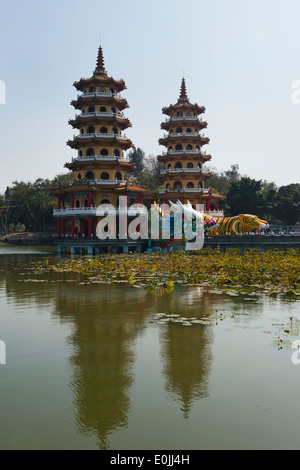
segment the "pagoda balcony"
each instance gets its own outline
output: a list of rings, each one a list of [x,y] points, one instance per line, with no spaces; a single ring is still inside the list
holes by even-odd
[[[105,138],[109,139],[116,138],[120,140],[129,140],[127,136],[125,135],[118,134],[112,133],[89,133],[87,134],[78,134],[76,137],[74,134],[73,139],[73,140],[82,139],[87,139],[96,137],[99,138]]]
[[[106,186],[113,185],[125,185],[127,182],[127,180],[120,180],[114,179],[115,180],[106,179],[108,180],[94,178],[96,179],[91,180],[87,180],[87,183],[91,185],[108,185]],[[69,186],[78,185],[79,181],[75,181],[69,184],[71,185]]]
[[[174,174],[183,173],[199,173],[210,174],[211,172],[205,169],[201,168],[177,168],[173,169],[172,168],[168,169],[164,169],[160,171],[161,176],[162,175],[170,173],[176,173]]]
[[[106,97],[104,98],[110,97],[114,97],[121,100],[125,100],[125,99],[120,93],[104,92],[98,92],[94,91],[96,92],[84,92],[80,95],[76,95],[78,99],[82,98],[97,97]]]
[[[82,118],[99,117],[115,117],[121,119],[127,120],[126,116],[122,113],[104,112],[100,112],[94,111],[96,112],[89,112],[78,114],[75,115],[75,118]]]
[[[106,204],[97,207],[96,206],[86,207],[85,206],[79,207],[68,207],[59,209],[55,208],[53,211],[53,216],[58,217],[62,217],[71,216],[75,217],[86,216],[100,216],[103,210],[107,215],[122,214],[126,214],[129,216],[135,216],[139,214],[147,214],[147,208],[138,204],[135,204],[128,207],[118,207],[114,208],[112,205]]]
[[[171,119],[167,119],[166,117],[165,121],[166,123],[172,121],[191,121],[198,121],[203,122],[202,117],[199,118],[198,116],[173,116],[169,118]]]
[[[163,152],[162,151],[162,156],[171,155],[177,155],[185,153],[185,154],[196,155],[207,155],[207,152],[204,150],[187,150],[184,149],[180,150],[174,150]]]
[[[159,189],[159,194],[174,193],[196,193],[209,194],[209,189],[198,188],[194,188],[180,187],[182,188],[168,189]]]
[[[193,132],[183,132],[181,133],[174,133],[164,134],[163,139],[171,138],[186,137],[199,137],[204,138],[206,139],[205,135],[197,132],[191,133]]]
[[[92,161],[104,161],[108,162],[115,161],[126,162],[130,162],[129,158],[128,157],[110,156],[94,155],[92,156],[82,156],[74,158],[73,156],[72,161],[72,162],[81,161],[87,162]]]

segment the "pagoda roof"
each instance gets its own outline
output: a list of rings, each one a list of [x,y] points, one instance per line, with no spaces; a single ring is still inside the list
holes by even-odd
[[[100,123],[114,124],[119,126],[123,130],[128,129],[126,128],[133,127],[129,119],[124,117],[117,114],[108,115],[103,117],[100,113],[94,113],[89,113],[90,115],[86,117],[83,115],[77,115],[74,119],[70,119],[69,124],[74,128],[80,129],[84,125],[90,125]]]
[[[103,50],[101,46],[99,46],[97,60],[95,69],[92,77],[88,78],[82,78],[78,81],[75,81],[73,85],[77,90],[82,91],[88,86],[106,86],[113,87],[119,92],[127,88],[123,79],[116,80],[112,77],[108,76],[104,63]]]
[[[95,168],[95,169],[99,168],[108,169],[113,168],[117,170],[117,169],[130,170],[134,168],[135,168],[135,164],[132,162],[126,162],[118,160],[114,160],[110,161],[107,160],[103,161],[99,160],[85,161],[75,160],[72,162],[66,162],[63,166],[71,170],[82,169],[90,169]]]
[[[198,114],[201,114],[205,112],[205,107],[201,106],[203,107],[198,106],[198,104],[191,104],[187,95],[185,79],[183,77],[181,83],[180,94],[177,103],[163,108],[162,109],[163,114],[169,115],[175,112],[182,111],[190,111],[194,112]]]

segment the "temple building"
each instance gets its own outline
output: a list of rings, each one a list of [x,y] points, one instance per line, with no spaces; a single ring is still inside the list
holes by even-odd
[[[75,150],[77,154],[70,163],[65,163],[65,167],[74,172],[74,181],[68,186],[53,189],[52,191],[57,197],[57,207],[54,211],[54,215],[57,219],[57,228],[58,244],[61,249],[67,245],[71,246],[71,252],[75,252],[76,247],[88,247],[88,252],[92,253],[98,248],[110,244],[110,240],[105,241],[97,239],[96,228],[100,219],[97,211],[98,205],[107,206],[109,215],[109,207],[119,208],[119,196],[127,196],[127,206],[142,203],[142,196],[147,190],[137,185],[133,178],[128,177],[128,172],[135,167],[125,154],[133,145],[131,141],[124,133],[127,128],[131,127],[131,123],[123,112],[129,105],[121,93],[126,87],[124,80],[116,80],[109,76],[105,68],[102,47],[100,46],[98,52],[96,67],[91,78],[82,78],[74,83],[74,87],[81,93],[71,103],[79,113],[68,123],[79,132],[67,144],[70,148]],[[140,247],[138,242],[115,240],[114,247],[128,251],[128,242],[135,249]]]
[[[176,104],[163,108],[162,113],[169,117],[161,124],[161,128],[167,132],[163,137],[159,139],[159,144],[166,147],[166,151],[161,154],[157,159],[164,164],[164,169],[161,170],[159,177],[162,181],[162,187],[159,191],[158,197],[162,202],[170,200],[175,203],[178,199],[184,204],[189,201],[196,209],[196,204],[203,204],[205,212],[217,215],[222,216],[223,212],[219,210],[219,201],[223,200],[225,196],[216,193],[214,189],[207,187],[207,182],[212,174],[204,168],[204,164],[212,158],[203,148],[211,140],[200,132],[207,127],[207,123],[200,117],[205,111],[205,107],[192,104],[189,100],[186,89],[185,79],[183,78],[181,84],[180,95]]]

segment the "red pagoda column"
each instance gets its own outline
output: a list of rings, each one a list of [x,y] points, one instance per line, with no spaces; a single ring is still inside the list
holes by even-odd
[[[75,233],[75,220],[73,215],[71,218],[71,236],[74,237]],[[74,208],[74,195],[75,194],[71,193],[71,208]]]
[[[210,209],[210,198],[207,199],[206,207],[206,211],[209,211]]]
[[[92,232],[92,217],[90,216],[88,216],[88,237],[91,238]]]

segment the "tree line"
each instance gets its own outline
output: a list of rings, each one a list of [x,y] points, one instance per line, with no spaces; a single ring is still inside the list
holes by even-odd
[[[256,180],[246,176],[242,176],[239,171],[239,166],[235,164],[225,171],[219,171],[214,168],[206,167],[212,172],[212,177],[208,180],[207,185],[213,188],[218,193],[226,195],[226,199],[220,203],[220,208],[224,210],[225,215],[230,216],[242,213],[254,214],[261,218],[267,220],[270,224],[281,226],[294,225],[300,222],[300,184],[296,183],[278,187],[275,183],[262,180]],[[15,181],[0,197],[0,231],[7,233],[14,230],[22,230],[36,232],[55,232],[56,222],[53,216],[53,209],[57,203],[56,198],[51,192],[51,188],[56,188],[62,185],[67,185],[74,180],[73,171],[65,174],[59,174],[53,180],[40,178],[33,182]],[[161,186],[161,181],[158,177],[163,166],[154,155],[146,156],[142,149],[134,147],[128,154],[130,160],[135,164],[135,168],[129,174],[137,179],[139,184],[149,189],[154,194]]]

